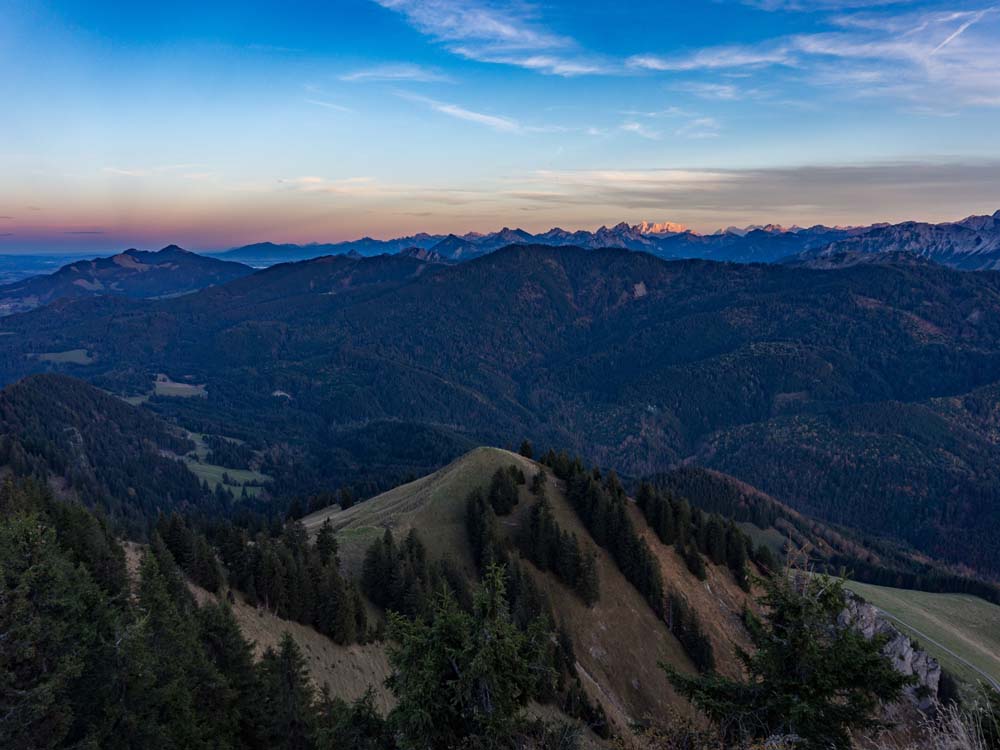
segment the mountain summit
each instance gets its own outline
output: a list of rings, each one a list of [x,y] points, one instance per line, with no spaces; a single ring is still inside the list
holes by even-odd
[[[138,298],[151,298],[181,295],[250,275],[253,269],[242,264],[199,255],[173,244],[155,252],[130,249],[110,257],[79,261],[65,266],[52,274],[32,277],[0,288],[0,315],[28,311],[59,298],[77,298],[104,295],[114,295]]]

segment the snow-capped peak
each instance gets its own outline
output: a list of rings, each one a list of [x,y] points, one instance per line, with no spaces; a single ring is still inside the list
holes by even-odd
[[[688,231],[688,227],[682,224],[667,221],[663,222],[654,222],[642,221],[632,227],[632,230],[640,234],[673,234],[682,233]]]

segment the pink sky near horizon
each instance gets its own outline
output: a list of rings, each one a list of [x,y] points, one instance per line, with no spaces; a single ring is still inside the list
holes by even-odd
[[[423,232],[438,234],[495,231],[506,225],[536,233],[555,227],[592,230],[622,222],[676,222],[702,233],[751,224],[856,225],[913,220],[935,222],[956,221],[973,214],[991,214],[1000,207],[1000,166],[940,163],[889,165],[862,168],[812,167],[784,170],[668,170],[543,173],[515,182],[484,182],[483,186],[425,187],[385,184],[369,179],[333,180],[311,177],[244,186],[199,182],[190,187],[179,181],[155,176],[112,177],[99,190],[81,191],[70,189],[0,196],[0,253],[113,251],[133,247],[153,249],[174,243],[194,250],[219,250],[254,242],[325,243],[368,237],[387,239]]]

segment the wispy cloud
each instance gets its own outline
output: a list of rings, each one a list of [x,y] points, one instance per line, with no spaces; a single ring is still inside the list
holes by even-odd
[[[508,196],[529,205],[546,205],[548,210],[587,215],[599,211],[628,215],[637,211],[671,217],[677,221],[707,228],[706,222],[755,223],[766,221],[808,225],[819,222],[846,223],[960,217],[974,210],[992,213],[1000,202],[1000,161],[979,160],[975,163],[942,161],[844,165],[809,165],[788,168],[752,169],[538,170],[526,178],[520,186],[509,191]]]
[[[655,110],[648,110],[630,109],[621,111],[620,114],[631,117],[638,117],[654,119],[661,118],[671,118],[685,116],[691,116],[692,113],[682,108],[674,106],[670,106],[663,109]]]
[[[354,113],[355,110],[343,105],[328,101],[319,99],[314,99],[310,98],[305,100],[306,103],[342,113]]]
[[[278,183],[283,189],[295,192],[310,193],[325,193],[349,196],[362,196],[383,195],[387,192],[371,177],[364,176],[336,179],[330,179],[319,176],[299,176],[301,177],[279,179]]]
[[[935,55],[954,41],[975,24],[980,22],[987,14],[997,11],[996,7],[985,9],[967,16],[965,20],[950,34],[939,44],[931,51],[930,55]]]
[[[690,93],[702,99],[720,101],[735,101],[762,96],[762,92],[755,88],[746,88],[730,83],[696,82],[682,82],[673,87],[677,90]]]
[[[669,57],[650,54],[635,55],[628,59],[627,63],[630,68],[661,72],[668,71],[676,72],[735,68],[760,67],[794,62],[787,45],[772,45],[750,46],[724,46],[707,48],[686,56]]]
[[[696,139],[714,138],[719,135],[721,128],[721,124],[714,117],[700,117],[694,119],[682,126],[676,131],[676,135],[687,138]]]
[[[104,166],[101,171],[114,176],[127,177],[148,177],[163,174],[175,173],[184,170],[195,168],[203,165],[192,163],[184,163],[180,164],[173,164],[148,167],[134,167],[122,168],[114,166]],[[40,208],[32,207],[27,207],[31,210],[41,210]]]
[[[641,111],[627,111],[623,114],[629,114],[634,118],[624,122],[619,126],[619,130],[652,140],[661,140],[665,134],[683,138],[700,139],[718,136],[722,128],[721,123],[714,117],[697,114],[675,107],[670,107],[664,110],[645,112]],[[686,121],[679,125],[673,125],[670,129],[666,129],[666,121],[675,120],[686,117]],[[659,120],[660,127],[651,127],[636,119],[639,118],[655,121]]]
[[[471,60],[515,66],[553,75],[571,76],[609,72],[607,64],[596,56],[583,53],[574,39],[550,31],[541,24],[534,9],[524,3],[501,6],[478,0],[374,0],[380,5],[403,15],[412,26],[445,46],[451,52]]]
[[[115,167],[107,166],[102,169],[106,173],[117,176],[132,177],[145,177],[152,174],[152,170],[133,168],[126,169]]]
[[[907,1],[905,0],[741,0],[742,4],[768,11],[826,11],[849,10],[897,5]]]
[[[397,92],[398,97],[427,106],[432,110],[450,117],[485,126],[498,132],[509,133],[520,133],[526,131],[521,123],[513,118],[474,111],[453,103],[442,102],[431,98],[406,92]]]
[[[672,73],[741,70],[781,67],[796,74],[802,82],[841,87],[848,93],[891,95],[923,103],[947,96],[951,101],[966,104],[1000,104],[1000,46],[995,43],[1000,30],[1000,5],[972,10],[937,12],[926,11],[888,12],[843,12],[828,19],[831,30],[775,38],[754,44],[709,47],[682,55],[643,54],[631,57],[627,63],[635,70]],[[736,96],[736,91],[721,86],[687,83],[696,94],[699,86],[706,98]],[[873,3],[828,3],[827,8],[844,10],[877,5]],[[789,3],[775,3],[783,8],[791,8]]]
[[[354,71],[340,76],[340,80],[347,82],[410,82],[419,83],[442,82],[453,82],[452,78],[444,74],[426,67],[409,63],[385,64]]]
[[[640,137],[652,140],[659,140],[662,135],[661,131],[652,129],[641,123],[634,121],[628,121],[619,126],[622,131],[640,136]]]

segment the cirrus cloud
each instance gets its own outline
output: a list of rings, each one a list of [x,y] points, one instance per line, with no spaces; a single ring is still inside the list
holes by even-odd
[[[503,6],[482,0],[375,0],[379,5],[402,15],[414,28],[442,44],[453,53],[474,61],[515,66],[543,73],[567,77],[608,72],[607,64],[595,56],[584,54],[572,38],[549,31],[541,24],[532,8],[525,4]]]

